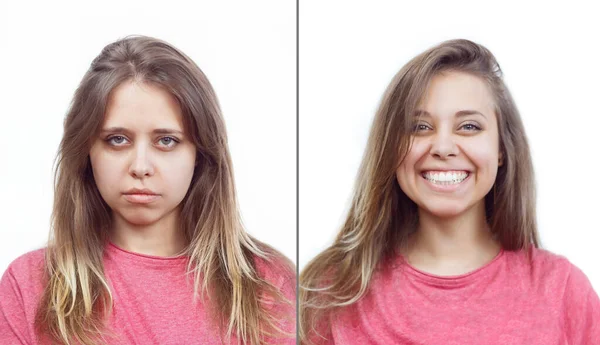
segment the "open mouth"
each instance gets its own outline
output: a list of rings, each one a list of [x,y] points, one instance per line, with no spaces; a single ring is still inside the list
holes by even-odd
[[[420,174],[423,178],[435,185],[444,186],[458,185],[467,179],[471,174],[469,171],[425,171]]]

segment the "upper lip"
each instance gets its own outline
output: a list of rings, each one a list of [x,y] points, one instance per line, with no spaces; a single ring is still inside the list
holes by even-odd
[[[141,194],[156,195],[156,193],[149,189],[145,188],[143,189],[133,188],[128,190],[123,194]]]

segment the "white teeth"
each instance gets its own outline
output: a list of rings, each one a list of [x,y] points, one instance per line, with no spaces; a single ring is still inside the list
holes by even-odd
[[[446,185],[457,184],[463,181],[468,175],[468,173],[464,171],[450,171],[448,172],[426,172],[422,174],[422,176],[433,183]]]

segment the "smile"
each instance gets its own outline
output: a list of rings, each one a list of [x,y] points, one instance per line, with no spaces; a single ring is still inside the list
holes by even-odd
[[[471,174],[467,171],[426,171],[421,173],[422,177],[428,181],[436,185],[457,185],[464,181]]]

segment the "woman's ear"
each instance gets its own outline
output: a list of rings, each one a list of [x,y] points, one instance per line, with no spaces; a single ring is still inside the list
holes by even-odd
[[[498,165],[499,167],[503,165],[504,159],[503,153],[501,152],[499,152]]]

